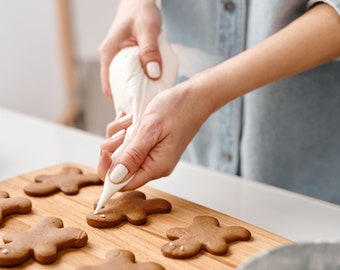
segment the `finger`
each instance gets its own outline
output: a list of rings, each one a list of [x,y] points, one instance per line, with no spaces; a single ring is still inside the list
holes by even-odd
[[[106,128],[106,137],[109,138],[121,130],[124,129],[128,128],[132,123],[132,115],[130,114],[126,114],[116,120],[113,121],[108,124]]]
[[[150,79],[158,79],[161,77],[162,67],[162,63],[161,56],[158,44],[158,39],[160,32],[160,26],[156,25],[155,24],[154,20],[148,20],[144,25],[143,29],[139,31],[137,36],[138,44],[140,51],[139,53],[141,61],[142,66],[145,73]]]
[[[120,153],[115,159],[115,163],[112,171],[110,174],[110,180],[115,183],[119,183],[123,182],[128,179],[133,175],[134,175],[144,162],[152,149],[154,148],[157,143],[159,139],[160,135],[159,129],[152,130],[150,129],[140,130],[137,134],[131,141]]]
[[[125,136],[126,131],[124,128],[116,133],[108,139],[103,142],[100,146],[100,148],[102,151],[106,151],[113,152],[117,149],[117,147],[123,143]]]
[[[103,180],[105,179],[106,173],[110,167],[112,162],[111,159],[111,153],[107,151],[102,151],[100,156],[99,159],[97,167],[97,173],[99,177]]]
[[[106,64],[102,64],[100,70],[100,75],[101,81],[102,91],[104,95],[104,96],[112,102],[113,102],[113,99],[110,86],[109,79],[109,69],[107,65]]]
[[[102,89],[104,96],[108,98],[109,100],[113,101],[111,91],[109,80],[109,67],[112,60],[119,50],[119,45],[114,42],[108,38],[103,41],[98,50],[100,58],[100,74]]]
[[[151,79],[158,79],[161,77],[162,67],[162,62],[160,53],[157,41],[151,40],[147,40],[140,44],[140,57],[143,69],[146,75]]]

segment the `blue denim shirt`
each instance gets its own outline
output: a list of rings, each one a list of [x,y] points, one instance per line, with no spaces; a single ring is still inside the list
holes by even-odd
[[[246,178],[267,183],[318,198],[340,204],[340,62],[333,61],[314,69],[266,86],[231,102],[212,115],[205,123],[183,155],[183,159],[215,169],[235,174],[239,173]],[[179,81],[183,81],[199,71],[226,60],[271,35],[305,12],[311,2],[305,0],[162,0],[163,23],[169,39],[174,44],[180,59]],[[340,0],[325,1],[340,13]]]

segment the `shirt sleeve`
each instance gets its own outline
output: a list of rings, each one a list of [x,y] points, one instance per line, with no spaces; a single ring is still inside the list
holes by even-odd
[[[307,9],[309,9],[314,5],[317,3],[318,3],[322,2],[327,4],[334,8],[339,15],[340,15],[340,0],[309,0],[307,3]]]

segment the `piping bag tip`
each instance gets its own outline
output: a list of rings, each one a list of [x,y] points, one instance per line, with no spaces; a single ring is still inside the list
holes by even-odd
[[[94,213],[94,214],[98,214],[99,211],[110,198],[118,191],[126,185],[132,180],[133,176],[131,177],[127,180],[121,183],[116,184],[111,182],[108,173],[105,178],[103,190],[102,192]]]

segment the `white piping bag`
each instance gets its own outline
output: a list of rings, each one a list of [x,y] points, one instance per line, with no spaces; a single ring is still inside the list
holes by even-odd
[[[112,61],[110,66],[109,75],[111,90],[114,102],[116,113],[122,112],[132,115],[132,124],[127,128],[125,138],[123,142],[112,155],[113,162],[118,155],[131,140],[139,126],[142,115],[147,105],[151,100],[155,96],[161,91],[170,88],[175,85],[177,76],[178,66],[178,60],[177,56],[172,49],[170,44],[166,40],[165,33],[161,33],[158,40],[162,61],[162,74],[159,80],[151,80],[145,74],[141,65],[138,46],[127,47],[118,52]],[[104,187],[100,198],[94,213],[96,214],[113,195],[132,180],[133,176],[125,180],[124,179],[128,172],[125,166],[119,164],[114,168],[110,168],[107,173],[104,182]]]

